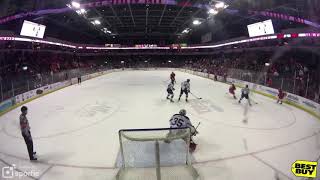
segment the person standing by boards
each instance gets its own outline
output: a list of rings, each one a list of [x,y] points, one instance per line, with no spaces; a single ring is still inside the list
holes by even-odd
[[[33,142],[30,130],[30,128],[28,120],[26,116],[28,112],[28,108],[25,106],[24,105],[21,109],[21,114],[19,120],[20,118],[20,126],[21,132],[27,146],[29,157],[31,161],[35,161],[38,159],[35,157],[36,153],[36,152],[33,151]]]
[[[78,76],[77,80],[78,78],[78,84],[80,85],[82,81],[82,78],[80,73],[79,72]]]

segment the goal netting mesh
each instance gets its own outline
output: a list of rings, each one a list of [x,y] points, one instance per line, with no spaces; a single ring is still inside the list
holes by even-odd
[[[166,128],[164,129],[127,129],[119,131],[120,151],[121,156],[120,169],[116,177],[117,180],[191,180],[197,180],[199,176],[195,168],[192,166],[189,151],[190,137],[191,133],[189,128],[173,128],[175,129]]]

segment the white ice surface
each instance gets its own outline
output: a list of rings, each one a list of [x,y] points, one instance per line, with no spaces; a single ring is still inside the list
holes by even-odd
[[[220,179],[225,180],[239,180],[274,179],[275,174],[279,174],[280,179],[301,179],[293,176],[290,170],[292,163],[297,160],[317,160],[320,155],[320,121],[302,111],[287,105],[278,105],[271,99],[258,95],[252,97],[258,103],[249,108],[245,115],[248,119],[248,123],[243,122],[246,105],[245,99],[240,105],[227,94],[228,85],[180,72],[176,72],[177,83],[174,100],[177,100],[181,82],[187,78],[191,78],[191,91],[204,100],[198,100],[190,96],[190,103],[185,103],[184,96],[180,102],[171,103],[165,99],[166,95],[166,88],[170,72],[166,71],[126,71],[109,74],[84,82],[80,85],[73,85],[35,100],[28,103],[29,112],[28,116],[34,141],[35,148],[39,157],[39,163],[31,163],[42,173],[40,178],[60,180],[111,179],[116,173],[115,165],[119,151],[118,130],[125,128],[163,128],[168,127],[168,121],[172,114],[176,113],[182,108],[186,109],[189,117],[195,125],[200,121],[199,133],[195,139],[199,146],[192,156],[195,160],[195,166],[203,179],[208,180]],[[0,117],[0,165],[10,164],[22,162],[29,164],[26,147],[19,131],[19,108],[18,108]],[[239,96],[239,88],[236,95]]]

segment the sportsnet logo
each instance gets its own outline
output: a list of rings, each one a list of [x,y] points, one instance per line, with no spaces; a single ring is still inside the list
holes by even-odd
[[[2,168],[2,170],[1,177],[5,179],[11,179],[17,177],[19,179],[23,178],[24,177],[38,177],[40,176],[40,172],[35,170],[28,170],[24,171],[21,169],[30,169],[30,167],[19,167],[19,169],[18,170],[15,164],[12,164],[12,166],[7,166]],[[31,169],[33,169],[32,167]]]
[[[3,167],[2,170],[2,177],[5,178],[13,178],[14,176],[14,171],[16,167],[15,168],[15,164],[14,164],[11,166],[7,167]]]

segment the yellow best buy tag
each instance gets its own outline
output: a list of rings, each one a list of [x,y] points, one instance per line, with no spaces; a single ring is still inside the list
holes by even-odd
[[[291,169],[294,175],[298,177],[302,177],[315,178],[317,173],[317,162],[308,161],[300,160],[296,160],[292,165],[292,169]]]

